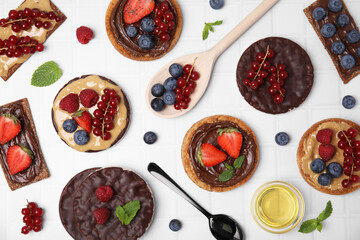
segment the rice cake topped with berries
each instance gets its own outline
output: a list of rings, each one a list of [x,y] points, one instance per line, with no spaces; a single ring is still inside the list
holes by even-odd
[[[176,44],[180,36],[182,29],[182,17],[181,10],[176,0],[112,0],[108,7],[105,19],[107,34],[115,49],[126,57],[140,61],[148,61],[160,58],[170,51]]]
[[[54,99],[52,111],[52,119],[54,127],[59,136],[66,144],[75,149],[82,152],[95,152],[104,150],[112,146],[122,138],[128,127],[130,119],[130,108],[126,96],[120,87],[112,81],[104,77],[96,75],[85,75],[70,81],[61,89]]]
[[[181,155],[184,168],[187,174],[193,182],[203,189],[210,191],[222,192],[231,190],[245,183],[252,175],[258,163],[259,157],[259,151],[256,137],[252,130],[243,122],[235,117],[223,115],[215,115],[203,119],[194,124],[185,135],[182,146],[182,151]]]
[[[359,136],[360,127],[355,123],[348,120],[337,118],[332,118],[317,122],[306,131],[300,140],[297,152],[297,161],[300,173],[307,183],[314,188],[322,192],[335,195],[346,194],[354,191],[360,187],[359,177],[360,173],[360,134]]]
[[[278,114],[287,112],[299,106],[306,98],[310,92],[313,84],[314,72],[310,58],[303,48],[296,43],[288,39],[277,37],[269,37],[258,41],[254,43],[245,50],[238,63],[236,74],[237,78],[237,84],[240,92],[248,103],[255,108],[263,112],[273,114]]]

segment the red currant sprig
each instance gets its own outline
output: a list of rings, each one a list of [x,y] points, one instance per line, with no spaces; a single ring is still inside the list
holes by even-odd
[[[276,68],[275,74],[271,77],[275,77],[273,76],[276,75],[276,80],[274,83],[272,78],[269,78],[269,83],[270,81],[272,85],[269,87],[268,92],[272,95],[274,96],[274,102],[277,103],[282,103],[284,100],[284,98],[286,91],[284,88],[282,88],[284,84],[284,81],[287,77],[287,73],[285,70],[285,65],[282,64],[278,65],[276,64],[275,68]]]
[[[22,227],[21,232],[24,234],[28,234],[30,231],[34,230],[34,232],[38,232],[41,230],[42,226],[42,218],[43,212],[42,208],[39,208],[36,203],[32,202],[28,202],[27,207],[22,209],[21,214],[22,212],[23,217],[23,221],[26,225]]]
[[[157,26],[154,30],[154,35],[160,36],[159,37],[161,41],[169,41],[170,37],[169,32],[175,28],[175,22],[173,21],[174,17],[173,13],[169,10],[169,6],[167,2],[163,1],[160,5],[156,6],[154,10],[155,12],[154,24]]]
[[[30,38],[29,36],[17,38],[14,34],[7,39],[3,40],[0,39],[0,55],[5,55],[10,58],[13,57],[21,57],[22,55],[31,54],[35,53],[36,51],[40,52],[44,50],[44,46],[36,40]]]

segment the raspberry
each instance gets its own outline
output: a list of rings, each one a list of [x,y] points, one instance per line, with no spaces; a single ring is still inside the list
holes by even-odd
[[[89,108],[93,106],[98,102],[99,96],[94,90],[90,89],[85,89],[81,91],[79,95],[80,101],[83,106],[87,108]]]
[[[76,35],[78,40],[81,44],[87,44],[94,36],[93,31],[89,28],[84,26],[80,26],[76,31]]]
[[[105,224],[110,216],[110,212],[107,208],[103,207],[104,208],[98,208],[93,211],[93,214],[95,218],[96,222],[98,225],[102,225]]]
[[[77,94],[71,93],[69,94],[61,100],[59,104],[60,108],[61,109],[68,112],[69,113],[73,113],[77,111],[79,107],[79,98]]]
[[[102,202],[108,202],[110,200],[114,193],[112,188],[109,186],[104,185],[106,186],[101,186],[97,188],[96,192],[96,196],[99,201]]]
[[[336,150],[334,146],[330,145],[325,145],[323,144],[319,146],[319,154],[321,159],[326,162],[327,161],[331,159],[334,155]]]
[[[317,141],[323,144],[330,144],[333,133],[333,131],[332,130],[327,128],[328,129],[323,129],[319,130],[316,136]]]

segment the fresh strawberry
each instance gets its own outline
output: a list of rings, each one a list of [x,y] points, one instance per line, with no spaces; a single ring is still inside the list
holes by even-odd
[[[0,144],[4,144],[12,139],[18,135],[18,134],[21,130],[21,124],[17,117],[9,113],[7,114],[1,114],[0,117]]]
[[[131,24],[136,22],[148,15],[154,10],[155,6],[155,1],[153,0],[128,0],[124,8],[124,20],[127,24]]]
[[[225,153],[222,151],[216,148],[216,147],[209,143],[205,143],[201,145],[199,151],[198,149],[197,157],[201,165],[208,167],[211,167],[216,165],[226,160],[227,157]]]
[[[93,214],[95,218],[96,222],[98,225],[102,225],[105,224],[110,216],[110,210],[105,207],[101,208],[98,208],[93,211]]]
[[[325,144],[329,144],[331,143],[331,139],[333,134],[333,131],[331,129],[325,128],[327,129],[323,129],[319,130],[316,136],[317,141],[321,143],[327,145]]]
[[[109,186],[106,185],[98,187],[96,191],[96,195],[97,199],[101,202],[108,202],[110,200],[114,193],[112,188]]]
[[[336,150],[334,146],[332,145],[328,145],[330,144],[326,145],[323,144],[319,146],[319,154],[321,159],[326,162],[327,161],[329,161],[334,155]]]
[[[77,111],[79,107],[79,98],[77,94],[71,93],[70,93],[61,100],[59,104],[60,109],[61,109],[68,112],[69,113],[73,113]]]
[[[89,133],[91,132],[92,127],[91,120],[92,122],[92,117],[90,113],[88,111],[84,110],[81,110],[76,112],[72,115],[74,120],[78,123],[79,126],[83,128],[83,129]]]
[[[83,106],[87,108],[89,108],[93,106],[98,102],[99,96],[97,92],[92,89],[85,89],[81,91],[79,95],[80,101]]]
[[[236,158],[239,156],[243,140],[243,137],[241,133],[235,128],[226,128],[224,129],[218,129],[217,132],[219,135],[217,140],[219,144],[232,158]]]
[[[9,148],[7,152],[7,162],[8,170],[10,175],[13,175],[26,169],[29,167],[34,157],[33,152],[28,148],[20,144],[21,145],[14,145]]]

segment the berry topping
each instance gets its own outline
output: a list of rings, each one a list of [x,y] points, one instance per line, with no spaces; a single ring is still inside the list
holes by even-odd
[[[202,166],[211,167],[216,165],[226,160],[227,157],[225,153],[218,149],[216,147],[209,143],[203,143],[199,148],[198,152],[197,153],[197,158],[199,162]]]
[[[325,9],[321,7],[318,7],[314,9],[312,13],[313,18],[318,21],[324,19],[326,15],[326,13]]]
[[[129,24],[135,23],[136,22],[148,15],[154,10],[155,6],[155,1],[153,0],[128,0],[124,8],[124,21]]]
[[[312,171],[315,173],[319,173],[323,171],[324,171],[325,167],[325,162],[322,160],[318,158],[319,159],[316,159],[312,161],[310,166]]]
[[[360,34],[358,30],[354,29],[346,33],[346,40],[350,43],[357,43],[360,39]]]
[[[222,8],[224,4],[224,0],[209,0],[209,3],[211,7],[212,8],[216,10],[217,10]]]
[[[146,17],[141,20],[141,29],[145,32],[153,32],[155,28],[154,20],[153,19],[149,17]]]
[[[328,38],[333,37],[336,32],[336,28],[334,24],[330,23],[327,23],[323,25],[321,29],[321,33],[323,37]]]
[[[0,114],[0,144],[4,144],[9,141],[16,137],[21,130],[21,124],[17,117],[9,113],[7,114]]]
[[[73,118],[78,124],[81,127],[90,134],[92,126],[91,124],[92,120],[92,116],[91,115],[88,111],[84,110],[81,110],[73,114]]]
[[[329,0],[328,5],[329,10],[336,13],[340,11],[341,10],[343,6],[341,1],[339,0]]]
[[[90,137],[88,132],[84,130],[79,130],[75,132],[74,136],[74,140],[76,144],[80,145],[84,145],[88,143],[90,139]]]
[[[325,161],[325,162],[330,160],[334,155],[336,150],[335,147],[329,144],[326,145],[322,144],[321,146],[320,144],[318,151],[319,149],[319,155],[322,160]]]
[[[360,47],[358,47],[356,51],[357,58],[358,56],[360,59]]]
[[[151,92],[154,97],[160,97],[164,94],[165,90],[164,86],[162,84],[158,83],[154,85],[153,85],[151,89]],[[175,80],[176,82],[176,79]]]
[[[243,140],[243,137],[241,133],[235,128],[226,128],[224,129],[218,129],[217,132],[219,135],[217,140],[219,144],[232,158],[236,158],[239,156]]]
[[[180,230],[182,225],[180,221],[176,219],[172,219],[174,220],[171,220],[169,224],[169,228],[173,231],[178,231]]]
[[[163,100],[159,98],[154,98],[151,102],[151,108],[155,111],[161,111],[165,108],[165,104]]]
[[[98,208],[93,211],[93,214],[95,218],[96,222],[98,225],[102,225],[106,223],[110,216],[110,210],[105,207],[101,208]]]
[[[98,102],[99,96],[96,91],[95,91],[92,89],[85,89],[80,92],[79,97],[81,103],[84,107],[88,108],[92,107]]]
[[[144,35],[141,35],[138,41],[139,46],[143,49],[148,50],[152,49],[155,45],[155,43],[154,38],[150,35],[146,34],[142,34]]]
[[[342,106],[343,104],[344,108],[348,109],[352,109],[355,106],[356,102],[355,98],[353,96],[347,95],[343,98],[342,102]]]
[[[345,51],[345,44],[343,42],[339,41],[335,41],[335,43],[334,41],[331,47],[331,51],[335,54],[340,55]]]
[[[82,44],[87,44],[94,36],[93,32],[90,28],[83,26],[82,26],[78,28],[77,27],[76,34],[78,41]]]
[[[336,22],[340,27],[344,27],[349,24],[350,20],[349,16],[345,14],[340,14],[337,18]]]
[[[355,59],[352,55],[346,54],[348,55],[344,55],[341,59],[341,63],[340,61],[342,67],[345,69],[350,69],[354,67],[355,65]]]
[[[327,128],[325,129],[323,129],[319,130],[316,136],[317,141],[323,144],[329,144],[331,143],[331,139],[333,134],[333,131],[331,129]]]
[[[331,184],[332,180],[332,178],[330,174],[326,173],[323,173],[319,175],[318,178],[318,183],[323,186],[327,186]]]
[[[163,96],[163,100],[166,105],[173,105],[176,101],[175,96],[175,92],[173,91],[166,91]]]
[[[78,125],[77,122],[72,119],[68,119],[64,121],[63,125],[62,125],[64,130],[69,133],[70,133],[74,132],[77,128]]]
[[[7,154],[7,165],[10,176],[27,169],[30,165],[34,156],[33,152],[28,148],[21,144],[17,145],[13,145],[8,149]]]
[[[126,32],[129,37],[136,37],[138,34],[138,30],[135,26],[131,25],[127,27]]]
[[[343,172],[343,168],[342,167],[339,163],[335,162],[333,162],[329,164],[326,168],[326,172],[332,176],[333,178],[337,178],[341,176]]]
[[[165,80],[164,85],[165,90],[170,91],[174,91],[178,85],[177,82],[178,80],[174,77],[169,77],[169,78]]]
[[[61,109],[68,112],[69,113],[73,113],[77,111],[79,107],[79,98],[77,94],[71,93],[70,93],[61,100],[59,104],[60,109]]]
[[[169,71],[170,75],[174,77],[175,78],[180,78],[178,77],[182,76],[183,72],[183,67],[179,64],[175,63],[173,64],[169,67]]]
[[[97,199],[101,202],[108,202],[112,197],[114,193],[113,189],[109,186],[107,185],[102,186],[98,187],[96,191],[96,195]]]
[[[143,137],[144,142],[147,144],[152,144],[156,142],[157,140],[157,136],[154,132],[150,131],[148,132],[146,132]]]
[[[288,134],[284,132],[280,132],[276,134],[275,137],[275,141],[277,144],[282,146],[288,144],[289,140],[290,140]]]

